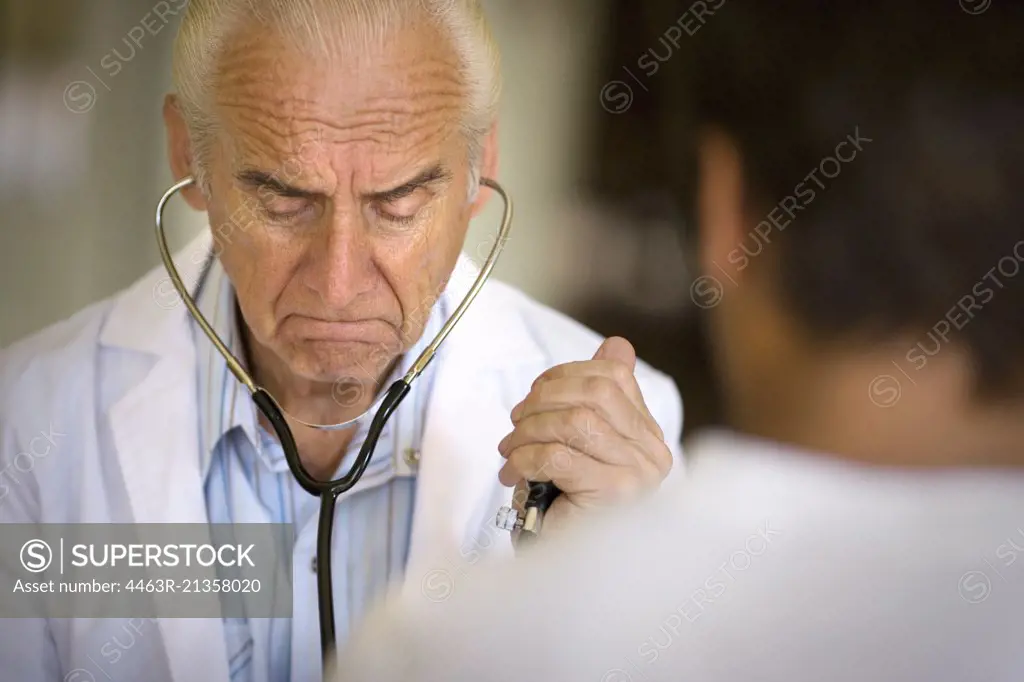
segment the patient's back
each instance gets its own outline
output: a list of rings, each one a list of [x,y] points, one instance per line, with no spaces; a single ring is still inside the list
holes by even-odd
[[[591,519],[572,542],[553,542],[499,570],[457,578],[450,598],[442,603],[412,598],[361,632],[343,679],[359,679],[365,661],[386,662],[396,679],[423,680],[466,680],[636,682],[691,680],[930,681],[1024,681],[1024,474],[1017,472],[916,472],[873,469],[719,432],[703,436],[691,445],[689,472],[665,486],[658,498],[609,518]]]

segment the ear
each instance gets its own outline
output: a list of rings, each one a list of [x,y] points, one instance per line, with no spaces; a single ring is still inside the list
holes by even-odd
[[[738,282],[741,268],[735,267],[735,253],[742,242],[744,220],[744,194],[741,153],[732,139],[721,130],[709,129],[701,134],[699,146],[699,181],[697,215],[700,240],[701,271],[703,275],[720,276],[725,271],[729,277]]]
[[[163,115],[167,134],[168,154],[171,172],[175,182],[181,180],[193,172],[193,156],[191,142],[186,124],[180,109],[177,96],[169,93],[165,98],[163,109]],[[196,185],[192,185],[181,192],[190,207],[198,211],[204,211],[206,207],[206,201],[204,195]]]
[[[482,152],[481,165],[481,177],[495,179],[498,171],[498,153],[499,149],[498,140],[498,124],[496,120],[485,138]],[[485,186],[481,187],[471,208],[471,217],[477,216],[487,204],[493,192]]]

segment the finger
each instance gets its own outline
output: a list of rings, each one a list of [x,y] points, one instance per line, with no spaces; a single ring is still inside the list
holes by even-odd
[[[567,377],[599,375],[607,376],[615,380],[624,391],[628,392],[637,385],[632,371],[628,366],[617,360],[599,359],[568,362],[551,367],[538,376],[532,384],[531,389],[544,382]]]
[[[631,370],[623,363],[613,360],[602,360],[601,359],[566,363],[552,368],[544,372],[534,381],[531,387],[531,392],[545,383],[563,378],[597,376],[607,377],[616,383],[639,411],[650,415],[639,386]]]
[[[525,478],[520,478],[517,482],[513,481],[507,484],[510,485],[515,484],[515,488],[513,494],[511,502],[511,507],[521,515],[525,512],[525,508],[529,495],[527,483]],[[500,471],[499,473],[499,481],[500,479]]]
[[[616,381],[634,403],[639,411],[648,417],[660,433],[661,429],[647,407],[641,390],[635,376],[637,358],[635,350],[628,340],[621,337],[610,337],[604,340],[590,361],[571,362],[556,366],[541,374],[535,381],[531,389],[549,380],[567,375],[572,376],[597,372],[608,375]]]
[[[572,465],[572,458],[580,456],[561,444],[539,443],[525,446],[508,451],[507,460],[499,471],[499,482],[506,486],[516,486],[516,490],[523,490],[528,493],[525,483],[529,481],[534,482],[549,481],[556,477],[562,478]],[[511,458],[515,453],[515,460]]]
[[[571,449],[614,465],[627,465],[633,460],[626,450],[633,442],[619,435],[598,415],[582,407],[573,406],[564,410],[539,413],[520,421],[512,431],[499,443],[498,450],[507,459],[510,453],[517,448],[534,444],[549,444]]]
[[[597,468],[611,466],[597,461],[559,443],[533,443],[509,451],[508,460],[499,472],[499,481],[506,486],[515,485],[525,481],[536,482],[550,481],[556,484],[563,493],[574,494],[598,486],[603,474]]]
[[[517,425],[524,418],[545,412],[567,410],[577,406],[589,409],[605,420],[613,429],[625,438],[640,439],[644,430],[654,432],[659,439],[664,438],[661,429],[655,420],[644,411],[640,411],[613,379],[602,375],[567,377],[539,384],[512,412],[512,422]]]
[[[637,359],[635,350],[628,340],[621,337],[608,337],[601,345],[593,357],[594,359],[618,361],[627,366],[632,373],[635,369]]]
[[[506,459],[515,448],[533,444],[550,444],[562,446],[610,465],[640,467],[666,473],[670,470],[672,462],[671,453],[663,441],[649,431],[642,431],[638,439],[624,438],[613,429],[599,416],[584,408],[575,406],[566,410],[540,413],[524,419],[499,444],[499,451]]]
[[[659,480],[638,469],[604,464],[594,459],[569,452],[552,444],[535,444],[518,448],[510,453],[509,459],[498,475],[503,485],[512,486],[524,480],[535,481],[551,481],[569,498],[588,498],[594,500],[620,499],[649,488]]]

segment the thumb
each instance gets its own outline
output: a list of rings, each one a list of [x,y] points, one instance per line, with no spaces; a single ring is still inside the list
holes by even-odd
[[[625,364],[629,369],[631,373],[635,373],[637,359],[635,349],[627,340],[621,337],[610,337],[603,342],[593,357],[594,360],[611,360]],[[648,409],[634,377],[632,384],[627,390],[627,394],[640,413],[649,423],[652,431],[658,434],[659,439],[664,439],[663,431]]]
[[[631,372],[635,370],[636,360],[635,348],[625,339],[621,337],[610,337],[603,342],[593,357],[596,360],[611,360],[620,362],[628,366]]]

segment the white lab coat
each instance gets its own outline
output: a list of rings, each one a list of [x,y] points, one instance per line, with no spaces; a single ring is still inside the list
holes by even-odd
[[[0,352],[0,468],[0,520],[7,523],[206,523],[207,518],[197,450],[196,353],[185,306],[173,300],[165,272],[159,267],[123,292]],[[496,481],[502,462],[495,445],[511,428],[508,414],[542,371],[558,363],[591,358],[602,339],[590,330],[497,281],[487,285],[436,356],[437,374],[424,432],[407,573],[401,591],[440,594],[453,588],[460,575],[483,561],[512,555],[508,534],[493,527],[494,514],[512,495]],[[32,682],[68,681],[229,682],[222,623],[216,619],[163,619],[156,621],[0,620],[0,663],[4,679]],[[669,378],[641,363],[636,372],[647,402],[678,456],[682,414],[679,392]],[[194,284],[202,270],[194,254],[206,252],[210,238],[206,233],[175,258],[185,283]],[[477,268],[462,258],[445,294],[456,304],[471,284]]]

